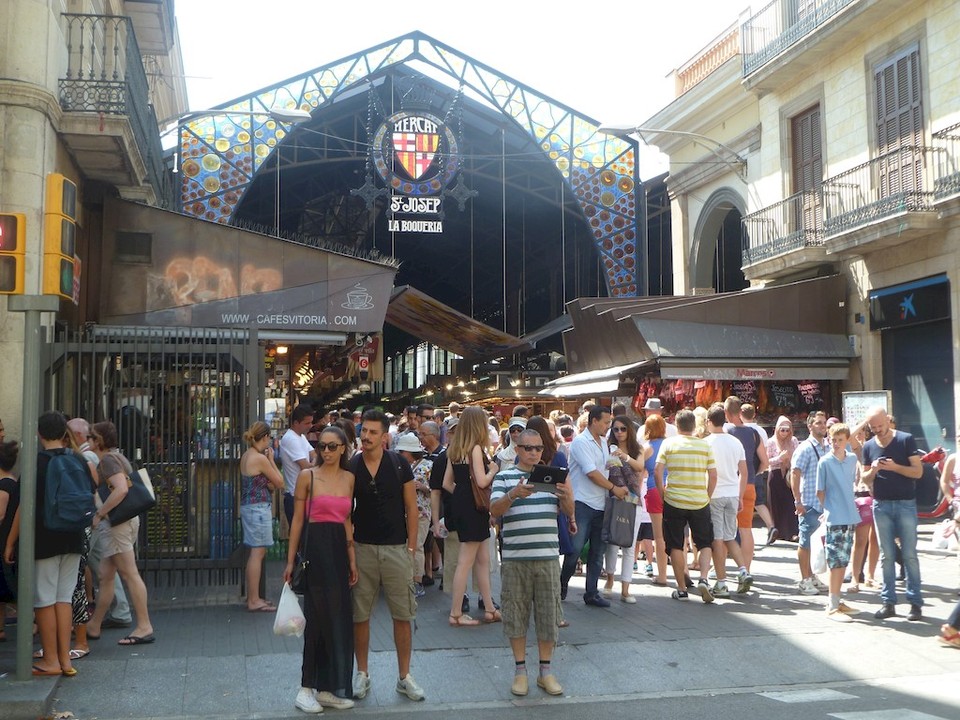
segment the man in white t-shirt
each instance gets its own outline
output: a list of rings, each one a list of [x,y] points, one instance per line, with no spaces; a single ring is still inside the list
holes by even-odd
[[[728,552],[739,567],[737,593],[749,592],[753,580],[746,568],[740,546],[736,539],[738,527],[737,514],[741,508],[748,479],[745,451],[741,442],[723,430],[726,415],[723,405],[715,404],[708,410],[707,421],[708,434],[706,440],[711,445],[715,458],[717,474],[717,483],[710,500],[711,516],[714,531],[713,558],[717,580],[712,592],[715,597],[724,598],[730,595],[726,582],[725,562]]]
[[[281,439],[280,444],[280,454],[285,487],[283,502],[284,510],[288,523],[292,523],[294,503],[294,492],[298,475],[301,471],[314,465],[316,460],[316,452],[310,444],[305,435],[313,425],[314,413],[313,409],[302,403],[292,410],[290,426]]]

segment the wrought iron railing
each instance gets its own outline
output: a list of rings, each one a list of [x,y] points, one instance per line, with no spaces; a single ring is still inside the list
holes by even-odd
[[[811,190],[795,194],[777,203],[745,216],[742,220],[743,231],[742,263],[746,266],[798,249],[823,246],[821,194]]]
[[[743,23],[740,35],[742,44],[743,70],[744,77],[748,76],[770,60],[827,22],[841,10],[859,0],[774,0]]]
[[[940,200],[960,193],[960,123],[959,123],[932,134],[934,144],[940,151],[937,156],[936,173],[934,184],[934,198]]]
[[[879,156],[850,170],[825,180],[822,189],[825,214],[824,231],[827,236],[838,234],[886,217],[905,212],[931,211],[934,198],[934,169],[937,165],[935,159],[944,152],[938,148],[915,146],[905,146]]]
[[[163,154],[156,117],[149,99],[149,88],[143,63],[130,18],[118,16],[63,13],[68,56],[66,75],[59,83],[61,107],[68,112],[91,112],[127,117],[146,166],[149,181],[154,187],[161,206],[172,207],[172,182],[163,160]]]

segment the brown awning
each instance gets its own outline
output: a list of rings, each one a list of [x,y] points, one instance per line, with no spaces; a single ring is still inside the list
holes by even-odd
[[[570,319],[566,316],[561,316],[543,327],[520,338],[498,330],[471,318],[410,286],[403,286],[394,289],[386,315],[386,322],[408,333],[466,358],[475,359],[494,358],[513,353],[534,349],[537,342],[570,327]]]
[[[664,378],[740,379],[845,379],[853,353],[846,334],[846,283],[839,275],[766,288],[706,296],[611,300],[584,298],[567,304],[574,326],[563,335],[569,370],[581,373],[654,361]]]

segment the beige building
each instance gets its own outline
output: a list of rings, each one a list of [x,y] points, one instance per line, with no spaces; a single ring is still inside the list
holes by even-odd
[[[779,284],[835,273],[847,278],[846,327],[856,355],[843,390],[889,390],[900,426],[915,434],[921,447],[954,446],[960,354],[955,318],[960,314],[960,87],[959,4],[951,0],[776,0],[757,12],[748,10],[699,54],[675,71],[677,98],[643,124],[643,137],[670,156],[675,289],[682,294],[712,293]],[[804,313],[804,307],[778,308],[771,313]]]
[[[0,212],[22,213],[26,217],[25,293],[36,294],[42,290],[43,234],[46,180],[51,173],[59,173],[77,185],[76,255],[82,259],[78,304],[62,298],[59,313],[44,313],[43,324],[50,328],[55,321],[77,326],[85,321],[98,296],[100,258],[90,251],[98,245],[106,200],[115,197],[170,208],[173,199],[169,173],[164,172],[158,121],[181,115],[186,110],[186,90],[172,0],[4,0],[0,9]],[[4,359],[4,381],[0,386],[0,412],[10,437],[21,437],[20,419],[23,346],[23,315],[8,311],[8,296],[0,296],[0,354]]]

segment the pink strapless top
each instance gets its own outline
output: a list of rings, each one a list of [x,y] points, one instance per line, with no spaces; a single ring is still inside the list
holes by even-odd
[[[309,502],[309,514],[310,522],[329,522],[340,523],[344,522],[351,512],[353,499],[349,497],[325,495],[316,495]]]

